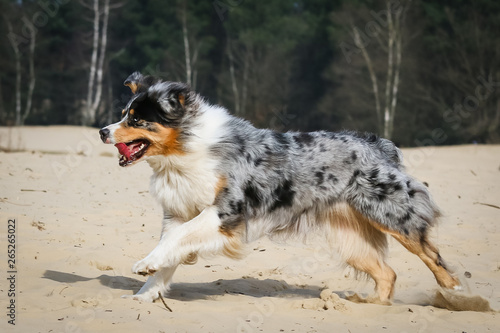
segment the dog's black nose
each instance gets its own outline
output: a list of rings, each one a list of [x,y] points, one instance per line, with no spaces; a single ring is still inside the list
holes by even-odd
[[[108,138],[110,133],[109,129],[105,128],[104,128],[99,131],[99,132],[101,139],[104,143],[108,143],[106,142]]]

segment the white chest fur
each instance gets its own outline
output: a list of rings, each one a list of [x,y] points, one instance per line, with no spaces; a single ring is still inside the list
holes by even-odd
[[[169,214],[187,221],[198,215],[201,211],[214,202],[215,196],[215,189],[217,185],[218,178],[215,172],[215,162],[210,160],[205,154],[198,153],[199,156],[184,156],[156,157],[148,161],[153,168],[154,172],[151,178],[150,187],[150,192],[159,202],[162,206],[165,214]]]
[[[200,100],[200,107],[197,122],[192,126],[189,141],[184,143],[188,151],[185,155],[155,156],[148,158],[148,162],[154,171],[150,185],[150,193],[161,203],[165,214],[169,214],[187,221],[195,217],[204,209],[214,203],[217,185],[219,181],[219,176],[215,170],[218,162],[216,156],[211,156],[209,146],[218,143],[225,134],[225,124],[230,117],[223,108],[209,105]]]

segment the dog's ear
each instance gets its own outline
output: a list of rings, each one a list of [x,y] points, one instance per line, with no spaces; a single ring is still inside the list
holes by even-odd
[[[124,85],[129,87],[131,90],[133,94],[139,93],[141,92],[145,92],[149,87],[158,82],[161,80],[152,76],[145,76],[143,75],[139,72],[134,72],[124,81]]]
[[[163,83],[154,85],[148,92],[150,98],[154,99],[162,109],[166,121],[180,120],[185,115],[194,95],[188,85],[177,82],[163,82]]]
[[[189,101],[191,94],[191,90],[189,86],[185,84],[177,82],[174,82],[169,85],[168,93],[166,95],[169,104],[171,108],[177,108],[184,109]]]
[[[134,95],[137,91],[139,87],[139,85],[142,80],[144,76],[139,72],[134,72],[124,81],[124,85],[129,87],[131,90]]]

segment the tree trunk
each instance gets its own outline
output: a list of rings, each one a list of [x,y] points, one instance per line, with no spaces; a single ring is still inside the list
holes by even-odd
[[[18,45],[13,39],[9,38],[15,57],[16,80],[15,87],[15,98],[16,102],[15,111],[15,125],[20,126],[22,122],[21,111],[21,56]],[[10,35],[14,35],[12,25],[9,19],[4,15],[8,29]]]
[[[186,7],[186,3],[184,0],[182,11],[182,27],[183,37],[185,56],[186,77],[186,81],[188,85],[192,86],[192,76],[191,72],[192,72],[191,66],[190,49],[188,36],[187,19]]]
[[[489,123],[487,128],[488,136],[488,143],[491,143],[498,142],[500,138],[499,132],[500,122],[500,98],[497,98],[495,113],[493,118]],[[500,76],[500,75],[497,75],[497,77]]]
[[[0,123],[3,123],[5,116],[5,109],[3,97],[2,86],[1,81],[0,80]]]
[[[99,41],[99,29],[100,21],[99,4],[99,0],[94,0],[93,3],[94,20],[93,21],[93,39],[91,60],[89,78],[87,98],[86,111],[83,117],[83,125],[90,125],[95,121],[92,118],[94,101],[95,79],[96,74],[97,60]]]
[[[366,63],[369,72],[375,99],[375,106],[377,117],[380,122],[381,131],[386,139],[391,139],[393,134],[394,120],[396,111],[399,82],[402,49],[401,32],[401,18],[403,9],[393,14],[391,8],[391,3],[387,0],[387,49],[382,44],[381,47],[387,51],[387,69],[385,90],[384,99],[384,111],[382,116],[381,103],[378,88],[377,78],[374,70],[372,61],[362,42],[360,35],[357,28],[353,27],[354,39],[356,45],[361,51]]]
[[[18,51],[15,56],[16,79],[15,92],[16,90],[16,103],[15,114],[16,112],[15,125],[17,126],[21,126],[21,118],[22,120],[21,113],[21,67],[19,51]]]
[[[248,91],[248,80],[249,60],[249,51],[247,47],[246,50],[244,61],[243,77],[242,88],[242,97],[241,104],[239,108],[241,113],[241,115],[245,115],[246,110],[246,106]]]
[[[200,46],[201,43],[198,43],[194,50],[192,59],[191,63],[192,69],[192,86],[191,86],[193,90],[196,90],[197,84],[197,75],[198,77],[197,63]]]
[[[32,29],[29,29],[30,31],[29,66],[29,83],[28,94],[26,100],[26,105],[24,114],[22,115],[21,124],[23,124],[30,113],[31,112],[33,91],[34,91],[36,80],[35,74],[34,59],[36,41],[36,31]]]
[[[107,79],[108,93],[108,102],[107,119],[106,123],[109,124],[113,123],[113,113],[115,108],[115,104],[113,101],[113,89],[110,78],[111,77],[109,71],[109,66],[107,66],[107,73],[108,81]]]
[[[231,80],[231,85],[233,93],[234,105],[234,111],[236,115],[240,115],[240,108],[239,93],[236,80],[234,65],[234,59],[231,47],[231,43],[232,42],[228,41],[227,52],[228,52],[229,64],[229,69]]]
[[[391,89],[393,81],[394,61],[393,57],[394,47],[394,41],[395,29],[394,24],[392,19],[392,15],[390,7],[390,3],[391,2],[387,1],[387,5],[388,41],[388,48],[387,46],[388,53],[387,72],[385,92],[384,124],[384,138],[390,139],[392,134],[390,130],[391,116],[391,106],[390,102],[391,98]]]
[[[98,109],[101,99],[102,94],[103,78],[103,73],[104,61],[106,53],[107,43],[108,17],[109,19],[109,0],[105,0],[104,7],[104,13],[99,49],[99,57],[97,66],[96,70],[97,74],[96,80],[97,85],[94,100],[92,105],[91,126],[95,121],[96,117],[96,113]]]
[[[391,139],[393,134],[394,122],[396,111],[400,72],[402,52],[402,40],[401,23],[404,18],[405,9],[403,4],[395,13],[391,6],[391,0],[386,0],[387,22],[387,46],[383,45],[382,39],[377,36],[381,49],[387,52],[387,69],[385,91],[383,98],[384,111],[382,115],[381,102],[377,78],[371,58],[366,49],[366,44],[363,43],[361,36],[357,28],[353,26],[352,28],[355,46],[360,49],[365,61],[369,73],[375,100],[375,107],[379,124],[379,130],[385,138]]]
[[[394,122],[396,110],[398,90],[399,86],[399,78],[401,62],[402,45],[401,26],[400,27],[402,11],[396,13],[395,21],[396,23],[396,28],[395,32],[396,36],[396,41],[395,54],[396,58],[394,78],[393,85],[390,117],[389,130],[389,138],[391,138],[393,134]]]
[[[106,56],[107,42],[107,35],[110,7],[110,0],[104,0],[102,25],[101,27],[101,14],[99,10],[99,0],[94,0],[92,9],[94,13],[93,30],[93,39],[91,61],[90,65],[88,90],[86,111],[83,118],[83,124],[88,126],[94,125],[97,118],[97,113],[102,97],[104,65]]]

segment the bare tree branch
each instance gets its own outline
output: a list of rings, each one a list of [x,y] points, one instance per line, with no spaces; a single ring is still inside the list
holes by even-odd
[[[381,123],[381,110],[379,93],[378,86],[377,78],[373,66],[372,61],[365,47],[363,46],[360,35],[356,27],[352,26],[354,37],[354,41],[356,46],[361,50],[367,66],[372,84],[372,87],[375,99],[375,105],[377,116],[378,122],[379,120],[379,127]]]
[[[385,40],[380,37],[384,34],[383,33],[379,25],[376,25],[377,32],[375,35],[375,37],[379,45],[384,52],[388,52],[388,49],[386,45],[387,41],[385,38]]]

